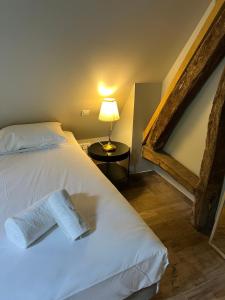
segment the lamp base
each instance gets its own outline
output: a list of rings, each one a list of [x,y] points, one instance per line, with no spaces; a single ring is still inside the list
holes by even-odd
[[[108,152],[112,152],[116,150],[117,146],[116,148],[116,145],[112,144],[110,140],[107,144],[103,144],[102,146],[104,151]]]

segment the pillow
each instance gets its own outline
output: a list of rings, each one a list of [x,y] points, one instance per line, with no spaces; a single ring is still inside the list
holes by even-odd
[[[61,128],[61,124],[57,122],[45,122],[43,123],[28,124],[18,125],[14,125],[6,127],[0,130],[0,154],[5,154],[10,153],[21,152],[31,150],[46,148],[50,146],[59,144],[66,141],[65,136]]]

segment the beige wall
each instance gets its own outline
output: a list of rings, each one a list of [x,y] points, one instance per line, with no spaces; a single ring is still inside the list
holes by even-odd
[[[162,97],[166,90],[169,86],[172,80],[179,68],[181,64],[189,50],[194,41],[201,29],[204,23],[215,5],[216,1],[217,0],[212,0],[210,4],[205,12],[201,17],[197,25],[188,39],[181,51],[177,57],[174,62],[163,81],[162,86]]]
[[[107,125],[98,121],[98,115],[101,99],[97,92],[97,84],[100,79],[109,84],[118,84],[118,91],[114,96],[119,100],[120,109],[128,97],[134,82],[161,81],[165,76],[172,63],[208,5],[210,0],[187,0],[157,1],[153,0],[145,1],[115,0],[111,1],[99,0],[0,0],[0,39],[1,43],[0,58],[0,127],[14,123],[19,123],[50,120],[58,120],[62,122],[65,129],[72,129],[78,138],[86,138],[107,135]],[[88,117],[82,119],[79,112],[83,109],[90,109],[92,114]]]
[[[141,172],[149,170],[152,170],[152,165],[149,161],[142,158],[142,146],[143,132],[146,127],[150,117],[152,116],[160,100],[161,88],[161,83],[136,83],[135,86],[134,116],[133,123],[132,148],[131,162],[132,164],[132,171],[135,173]]]

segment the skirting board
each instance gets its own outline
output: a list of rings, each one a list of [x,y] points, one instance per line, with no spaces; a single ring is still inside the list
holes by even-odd
[[[178,183],[170,176],[165,172],[158,167],[156,166],[154,166],[154,171],[160,175],[162,177],[168,182],[172,185],[178,190],[182,193],[194,203],[195,202],[195,198],[193,194],[192,194],[188,191],[181,185]]]
[[[195,202],[195,198],[193,194],[192,194],[188,191],[181,185],[178,183],[170,176],[165,172],[158,167],[156,166],[154,166],[153,169],[146,170],[137,172],[134,174],[149,172],[154,171],[167,181],[169,183],[175,187],[178,190],[182,193],[189,199],[194,203]]]

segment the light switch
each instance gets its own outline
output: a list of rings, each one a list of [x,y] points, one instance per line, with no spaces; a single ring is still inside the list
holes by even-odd
[[[80,112],[81,117],[85,117],[90,115],[90,110],[89,109],[88,109],[81,110],[81,114]]]

